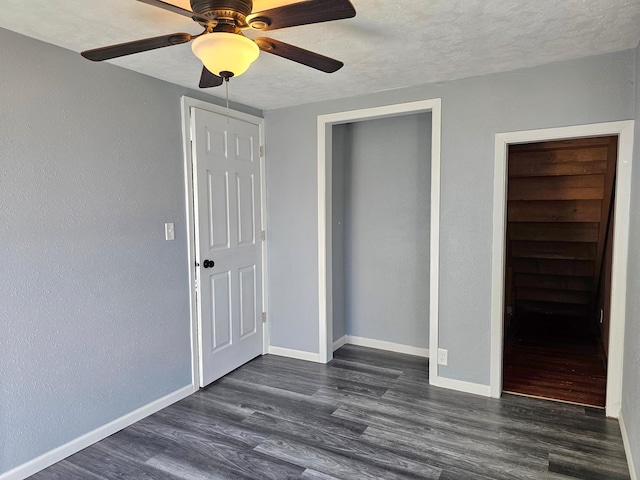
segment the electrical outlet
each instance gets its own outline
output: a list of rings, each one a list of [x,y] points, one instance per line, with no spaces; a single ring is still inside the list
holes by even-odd
[[[438,349],[438,353],[437,362],[440,365],[444,365],[445,367],[448,363],[448,350],[444,349]]]
[[[175,234],[174,223],[165,223],[165,238],[167,241],[174,240],[175,238]]]

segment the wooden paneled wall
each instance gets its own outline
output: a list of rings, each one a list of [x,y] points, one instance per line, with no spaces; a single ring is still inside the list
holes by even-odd
[[[591,315],[596,309],[600,284],[604,282],[602,270],[613,190],[618,138],[614,136],[510,145],[508,161],[507,247],[506,302],[517,312],[537,312],[551,314]]]

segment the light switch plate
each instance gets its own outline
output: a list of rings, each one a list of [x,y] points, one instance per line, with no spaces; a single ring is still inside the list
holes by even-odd
[[[167,241],[174,240],[175,236],[174,223],[165,223],[165,238]]]

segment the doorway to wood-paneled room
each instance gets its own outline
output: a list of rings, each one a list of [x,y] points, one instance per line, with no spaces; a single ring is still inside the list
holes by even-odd
[[[503,391],[604,408],[606,400],[606,389],[614,215],[615,184],[618,136],[608,136],[508,145],[507,224],[506,230],[503,380]]]

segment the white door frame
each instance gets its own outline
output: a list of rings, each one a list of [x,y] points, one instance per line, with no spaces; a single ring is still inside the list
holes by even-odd
[[[634,121],[613,122],[495,134],[495,143],[492,270],[491,327],[490,393],[492,397],[499,398],[502,392],[503,348],[503,325],[505,254],[507,166],[508,145],[522,143],[557,140],[570,138],[618,135],[619,139],[615,193],[615,214],[611,290],[610,332],[606,400],[606,416],[618,418],[620,412],[621,402],[627,267],[632,162],[633,154]]]
[[[185,192],[186,214],[186,234],[187,232],[190,311],[191,346],[192,360],[192,386],[195,393],[200,387],[199,375],[201,354],[199,346],[198,316],[196,290],[196,234],[194,208],[195,204],[193,178],[194,180],[192,141],[191,118],[190,114],[191,108],[195,107],[222,115],[229,115],[229,117],[259,126],[260,145],[264,147],[264,119],[259,117],[232,110],[189,97],[184,95],[181,99]],[[261,190],[261,223],[263,232],[267,230],[265,155],[261,153],[260,158]],[[262,243],[262,293],[263,311],[268,313],[267,292],[268,285],[267,258],[267,243],[266,239]],[[263,324],[263,354],[267,353],[269,339],[268,322]]]
[[[319,305],[319,356],[320,362],[328,363],[333,357],[333,337],[332,246],[332,125],[425,112],[431,112],[432,117],[431,142],[431,201],[430,224],[430,283],[429,340],[430,352],[437,352],[438,338],[439,236],[440,202],[440,162],[441,140],[441,98],[321,115],[317,119],[318,155],[318,239]],[[437,379],[437,362],[430,362],[430,381]]]

